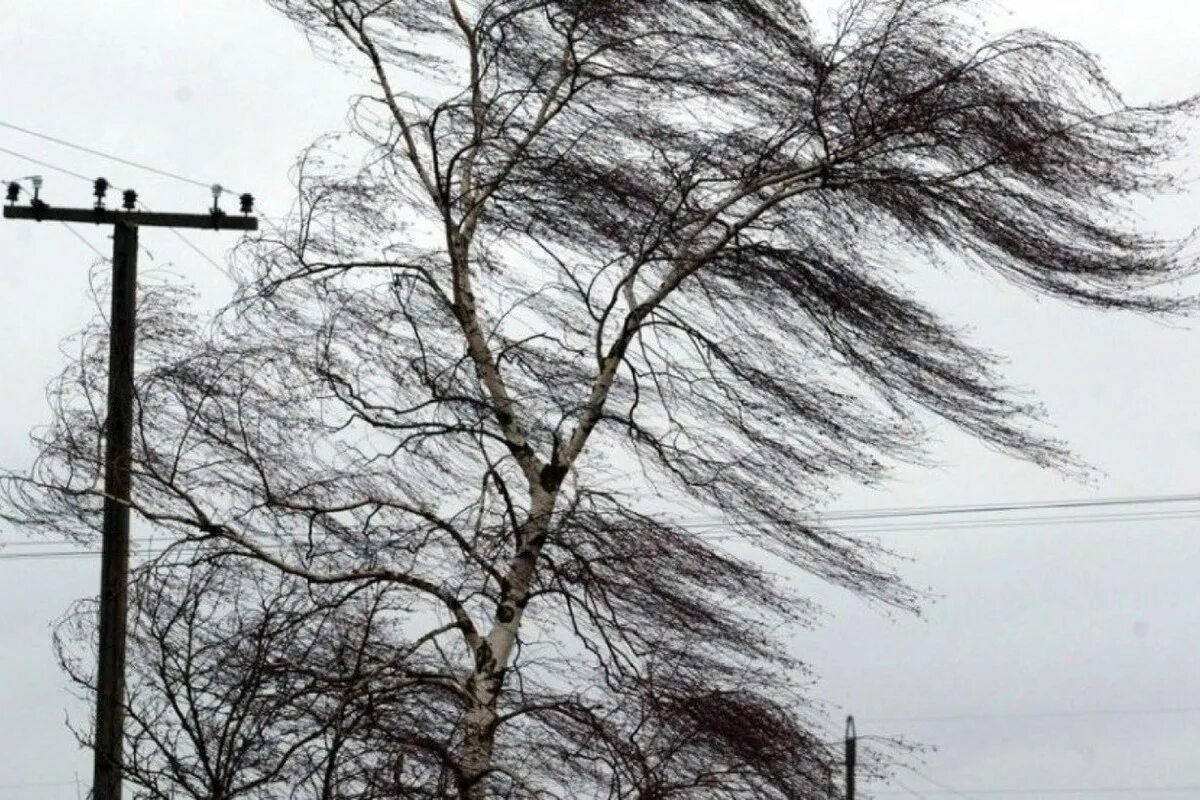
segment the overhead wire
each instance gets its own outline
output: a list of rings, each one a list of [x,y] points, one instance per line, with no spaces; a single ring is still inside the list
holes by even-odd
[[[905,506],[868,509],[854,509],[824,513],[819,516],[824,519],[839,519],[878,518],[900,516],[908,517],[974,513],[987,513],[1037,509],[1052,510],[1109,506],[1193,502],[1200,502],[1200,493],[1121,496],[1102,498],[1084,498],[1067,500],[1028,501],[976,504],[929,506]]]
[[[180,231],[172,227],[167,229],[182,241],[183,243],[220,272],[228,279],[233,280],[231,273],[200,248]]]
[[[0,126],[9,129],[73,149],[162,176],[171,178],[204,188],[211,188],[212,183],[207,183],[170,171],[148,165],[96,149],[0,120]],[[236,193],[222,187],[222,192],[230,194]]]
[[[65,222],[60,221],[60,225],[64,228],[74,237],[82,243],[102,260],[109,260],[109,256],[106,255],[85,237]],[[26,188],[20,185],[20,181],[28,179],[26,178],[12,180],[6,179],[0,179],[0,185],[6,185],[10,183],[17,183],[18,192],[27,192]],[[11,153],[14,151],[7,151],[0,147],[0,151]],[[153,259],[153,255],[146,251],[149,256]],[[18,156],[24,158],[29,158],[25,156]],[[42,164],[44,167],[49,165]]]
[[[105,254],[98,248],[72,227],[65,222],[59,222],[70,234],[81,242],[101,259],[107,261],[111,258]]]
[[[965,798],[971,800],[972,795],[959,790],[933,778],[911,766],[906,766],[906,769],[918,777],[937,788],[941,793],[948,793],[954,796]]]
[[[1200,518],[1200,510],[1170,514],[1084,515],[1062,518],[1053,516],[1015,520],[984,520],[951,524],[852,526],[825,526],[822,532],[848,536],[893,536],[906,534],[919,535],[951,531],[971,532],[994,529],[1028,527],[1044,525],[1079,525],[1087,523],[1132,523],[1188,520]],[[760,521],[732,521],[728,523],[714,522],[698,525],[675,525],[716,541],[740,538],[749,540],[771,538],[775,535],[764,529],[767,523]],[[737,533],[725,533],[726,529]]]
[[[885,724],[909,724],[963,722],[987,720],[1015,720],[1145,716],[1200,713],[1200,704],[1186,706],[1100,709],[1031,711],[1021,712],[966,713],[958,714],[867,718],[860,720],[861,726],[873,726]]]
[[[1076,787],[1000,788],[973,788],[963,791],[952,789],[943,789],[925,790],[926,796],[953,796],[974,797],[987,795],[992,796],[1068,795],[1127,794],[1160,793],[1179,793],[1200,791],[1200,784],[1173,784],[1167,785]],[[904,794],[898,790],[873,790],[865,793],[874,796],[892,796]]]
[[[210,189],[219,186],[222,194],[238,197],[240,193],[216,183],[208,183],[174,172],[123,157],[11,123],[0,120],[0,126],[63,146],[162,176],[167,177],[195,186]],[[266,216],[259,212],[258,217],[264,224],[282,235],[282,231]],[[51,169],[65,170],[50,164],[34,160],[34,163],[39,163]],[[85,180],[92,180],[84,176],[66,170],[67,173]],[[22,158],[29,158],[10,151],[4,151]],[[180,237],[186,239],[181,233],[177,232]],[[193,249],[197,248],[188,242]]]
[[[191,185],[208,189],[219,188],[221,194],[238,196],[242,193],[226,188],[223,184],[202,181],[173,171],[164,169],[126,158],[104,151],[1,120],[0,126],[82,152],[169,178]],[[271,227],[275,227],[269,217],[259,214],[259,218]],[[53,169],[62,169],[52,165],[35,161]],[[67,171],[67,173],[88,180],[92,179]],[[29,158],[12,152],[22,158]]]
[[[30,162],[87,182],[92,183],[94,179],[68,169],[40,159],[35,158],[19,152],[0,147],[0,153],[5,153]],[[188,247],[228,279],[232,280],[230,272],[180,231],[174,228],[169,228],[169,230]],[[199,185],[204,185],[197,182],[165,171],[144,167],[153,171]],[[139,248],[154,261],[154,256],[144,245],[139,242]],[[138,204],[146,212],[152,212],[151,208],[139,199]],[[110,188],[116,191],[121,191],[123,187],[110,183]],[[122,163],[135,163],[114,157],[104,155]],[[15,126],[0,122],[0,126],[14,128]],[[94,152],[88,149],[78,145],[77,149]],[[60,141],[51,137],[42,137],[55,141]],[[231,193],[223,187],[222,192]],[[101,155],[97,150],[94,154]]]
[[[55,171],[89,182],[93,181],[93,179],[76,172],[7,148],[0,147],[0,153],[4,153]]]
[[[900,780],[893,778],[888,782],[898,786],[907,794],[913,797],[919,798],[919,800],[924,800],[925,796],[924,794],[920,793]]]
[[[1004,527],[1090,523],[1163,521],[1200,518],[1200,508],[1189,512],[1175,511],[1169,513],[1146,511],[1123,514],[1101,513],[1089,515],[1027,517],[978,520],[973,522],[859,527],[847,526],[835,528],[836,532],[844,534],[907,534],[932,533],[949,530],[979,530]],[[708,540],[720,541],[738,538],[752,540],[761,535],[752,529],[766,525],[768,520],[743,520],[723,521],[714,519],[707,521],[683,521],[673,524],[676,528],[694,533]],[[1145,505],[1151,502],[1175,502],[1184,497],[1195,497],[1200,503],[1200,496],[1188,495],[1142,496],[1131,498],[1100,498],[1084,501],[1066,501],[1056,506],[1111,508],[1122,502],[1134,505]],[[71,540],[48,540],[0,541],[0,547],[37,547],[70,545]],[[41,557],[55,557],[53,553],[0,553],[0,560],[10,557],[32,558]],[[1046,507],[1041,501],[1005,503],[1003,507],[1012,509]],[[613,520],[614,527],[636,529],[639,525],[621,520]],[[978,508],[998,508],[999,503],[972,507],[961,506],[963,514]],[[879,518],[902,518],[901,514],[891,510],[880,514]],[[924,509],[911,506],[911,516],[920,516]],[[746,529],[734,534],[721,534],[725,530]],[[96,554],[100,551],[81,551],[81,555]]]
[[[91,548],[87,549],[66,550],[47,552],[0,552],[0,561],[8,560],[17,561],[46,559],[53,560],[98,557],[103,553],[100,549]],[[132,542],[131,554],[135,556],[150,557],[162,555],[176,547],[197,544],[201,542],[184,540],[166,543],[159,537],[157,541],[163,544],[156,547],[152,539],[144,539],[139,542]],[[303,544],[297,541],[259,544],[262,549],[269,551],[278,551],[283,549],[289,544]],[[60,545],[69,543],[56,542]]]
[[[1133,520],[1168,520],[1192,518],[1200,514],[1200,509],[1161,512],[1101,513],[1094,514],[1054,515],[991,519],[919,524],[915,523],[900,526],[888,525],[857,525],[839,526],[844,530],[865,533],[877,530],[897,531],[910,530],[948,530],[977,527],[983,525],[994,527],[1020,526],[1052,522],[1060,524],[1070,524],[1080,522],[1109,521],[1114,522]]]

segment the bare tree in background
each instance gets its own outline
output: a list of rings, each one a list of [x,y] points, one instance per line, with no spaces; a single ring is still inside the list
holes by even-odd
[[[382,797],[371,774],[390,753],[373,740],[365,751],[366,696],[388,684],[390,664],[398,659],[390,649],[381,662],[379,629],[389,608],[387,587],[358,586],[323,592],[248,564],[214,559],[212,553],[181,558],[171,550],[142,567],[132,588],[127,688],[125,774],[137,797],[158,800],[192,799]],[[94,602],[82,602],[58,626],[55,645],[62,665],[76,687],[94,692],[94,665],[83,657],[97,637]],[[77,733],[89,745],[90,724]]]
[[[879,481],[896,460],[920,460],[927,422],[943,418],[998,450],[1053,468],[1074,467],[1063,446],[1038,432],[1036,407],[1001,383],[994,356],[974,347],[905,288],[907,270],[925,263],[986,269],[1032,290],[1087,306],[1167,313],[1184,305],[1161,288],[1194,270],[1176,243],[1136,231],[1130,200],[1171,188],[1170,159],[1195,102],[1130,108],[1077,45],[1028,29],[989,37],[966,0],[853,0],[822,35],[793,0],[271,0],[329,57],[364,75],[351,139],[319,141],[300,161],[296,210],[283,228],[247,245],[242,297],[212,332],[182,315],[187,303],[161,294],[141,343],[134,507],[145,522],[182,539],[210,539],[315,587],[388,586],[405,612],[381,641],[414,663],[411,691],[371,725],[397,748],[393,796],[565,798],[797,798],[826,796],[831,755],[819,742],[781,633],[810,611],[772,572],[801,570],[884,604],[910,608],[916,600],[872,545],[818,525],[812,515],[835,480]],[[37,439],[43,454],[30,476],[9,479],[9,515],[87,537],[98,527],[102,374],[86,354],[57,384],[55,424]]]

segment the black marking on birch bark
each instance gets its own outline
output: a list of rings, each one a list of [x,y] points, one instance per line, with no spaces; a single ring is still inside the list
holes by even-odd
[[[553,492],[558,489],[567,473],[567,469],[561,465],[555,464],[548,464],[541,470],[540,477],[541,487],[548,492]]]
[[[510,452],[515,456],[527,458],[533,456],[533,451],[527,442],[519,445],[506,441],[506,445]]]
[[[515,609],[509,605],[501,605],[497,607],[495,615],[498,622],[505,624],[511,622],[515,616]]]
[[[481,673],[490,674],[495,664],[495,659],[490,645],[485,641],[479,644],[475,654],[476,671]]]
[[[507,427],[509,425],[513,422],[513,417],[511,413],[499,409],[496,413],[497,419],[501,426]]]

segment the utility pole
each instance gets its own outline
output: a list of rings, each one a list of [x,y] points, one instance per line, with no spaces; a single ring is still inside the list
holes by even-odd
[[[124,190],[122,210],[105,209],[103,201],[109,185],[102,177],[94,182],[94,208],[53,208],[40,199],[41,178],[34,178],[34,194],[28,207],[15,205],[23,188],[18,183],[9,183],[3,216],[7,219],[85,223],[113,226],[113,262],[105,448],[105,460],[96,717],[92,800],[120,800],[122,787],[125,668],[133,409],[138,237],[140,227],[161,227],[251,231],[257,229],[257,218],[250,216],[254,197],[244,193],[240,198],[242,216],[229,216],[219,208],[220,186],[213,186],[213,206],[207,214],[167,214],[138,211],[136,191]]]
[[[853,716],[847,716],[847,722],[845,740],[845,772],[846,800],[855,800],[855,776],[857,757],[857,736]]]

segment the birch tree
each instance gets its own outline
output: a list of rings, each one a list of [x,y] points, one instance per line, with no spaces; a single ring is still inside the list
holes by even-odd
[[[785,637],[812,609],[776,572],[806,573],[882,604],[909,609],[917,602],[877,545],[823,526],[815,512],[839,481],[879,482],[897,461],[920,461],[930,422],[947,421],[993,448],[1053,469],[1075,468],[1065,445],[1044,435],[1036,405],[1001,379],[996,360],[915,295],[908,278],[925,264],[985,271],[1044,295],[1098,308],[1169,314],[1188,305],[1167,286],[1195,269],[1181,244],[1137,229],[1130,203],[1173,186],[1171,163],[1196,102],[1130,106],[1080,46],[1032,29],[991,34],[968,0],[850,0],[823,33],[792,0],[269,0],[326,56],[363,77],[348,136],[319,140],[296,166],[297,201],[287,222],[242,246],[239,299],[211,330],[186,316],[187,300],[161,292],[140,340],[134,510],[145,525],[181,540],[209,543],[315,587],[388,586],[405,610],[385,638],[412,689],[393,709],[394,796],[566,798],[823,798],[832,759],[801,693],[805,677]],[[55,423],[38,437],[42,456],[30,475],[9,477],[9,516],[90,537],[98,525],[102,373],[95,360],[100,325],[54,389]]]

